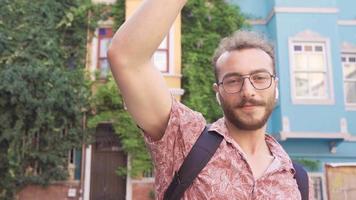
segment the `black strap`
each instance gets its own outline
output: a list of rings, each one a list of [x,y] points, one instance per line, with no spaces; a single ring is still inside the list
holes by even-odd
[[[188,154],[180,168],[178,172],[176,172],[171,183],[166,191],[164,196],[164,200],[179,200],[183,195],[185,190],[189,187],[200,172],[206,165],[214,154],[219,146],[223,138],[220,134],[218,134],[214,131],[208,131],[208,127],[205,127],[202,134],[199,137]]]
[[[293,161],[293,166],[296,171],[294,178],[296,179],[298,186],[298,188],[301,194],[302,200],[308,200],[309,196],[309,179],[306,170],[299,164]]]

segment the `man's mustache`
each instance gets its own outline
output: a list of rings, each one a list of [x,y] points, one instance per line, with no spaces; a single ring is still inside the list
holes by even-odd
[[[247,104],[251,105],[252,106],[264,106],[267,104],[263,101],[261,101],[254,99],[248,98],[250,99],[244,98],[243,98],[240,103],[238,103],[237,107],[243,107]]]

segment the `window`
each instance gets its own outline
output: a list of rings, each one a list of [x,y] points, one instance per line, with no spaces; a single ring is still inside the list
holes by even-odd
[[[322,173],[308,173],[312,182],[314,192],[314,199],[317,200],[322,200],[326,199],[326,193],[325,186],[324,177]]]
[[[153,178],[154,176],[154,170],[152,166],[152,169],[145,170],[143,173],[143,177],[146,178]]]
[[[317,100],[316,102],[324,100],[330,100],[331,98],[327,57],[326,50],[326,42],[292,42],[291,55],[292,64],[291,69],[292,73],[293,95],[293,100],[307,100],[304,102],[309,102]]]
[[[74,180],[75,174],[75,150],[73,149],[69,151],[68,160],[68,166],[69,180]]]
[[[356,107],[356,53],[349,53],[351,54],[344,53],[341,58],[342,62],[343,71],[344,89],[344,95],[346,106]]]
[[[109,72],[109,65],[107,55],[107,51],[113,35],[112,33],[112,29],[110,28],[99,28],[98,33],[98,56],[97,69],[99,72],[99,76],[101,79],[105,79],[107,76]]]
[[[153,56],[153,60],[155,65],[160,71],[164,73],[168,73],[169,71],[169,35],[166,36],[168,37],[165,37],[160,45],[156,51]]]
[[[314,199],[317,200],[323,200],[323,192],[322,177],[318,176],[311,176],[311,180],[313,185],[314,193]]]

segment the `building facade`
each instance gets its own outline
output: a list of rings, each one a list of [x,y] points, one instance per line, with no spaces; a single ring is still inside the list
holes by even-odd
[[[267,1],[251,0],[229,0],[230,3],[240,7],[241,12],[245,14],[251,29],[265,34],[275,45],[277,75],[279,79],[279,99],[268,125],[268,132],[280,141],[293,160],[302,162],[308,169],[314,185],[316,199],[356,199],[356,10],[356,2],[349,0],[271,0]],[[70,181],[53,185],[46,189],[30,187],[20,194],[20,199],[79,199],[87,200],[104,199],[138,199],[142,200],[154,198],[153,189],[154,178],[151,173],[144,174],[142,178],[134,179],[129,176],[122,178],[116,176],[115,171],[119,165],[130,167],[130,158],[123,151],[109,124],[102,124],[97,128],[96,143],[69,153]],[[181,24],[179,16],[152,58],[158,68],[162,73],[173,95],[179,100],[185,91],[181,88]],[[87,66],[88,71],[99,74],[99,79],[105,79],[110,70],[106,54],[107,49],[113,35],[113,21],[109,20],[100,22],[88,45]],[[126,18],[132,14],[142,0],[125,0],[125,8]],[[114,4],[116,0],[93,0],[94,3]]]
[[[230,2],[239,6],[241,11],[246,15],[247,21],[250,25],[249,29],[265,34],[275,46],[277,75],[279,79],[279,100],[268,125],[268,131],[279,140],[292,158],[303,163],[307,166],[306,162],[314,163],[317,167],[308,170],[313,180],[317,199],[339,199],[356,198],[356,129],[356,10],[356,2],[348,0],[318,0],[314,1],[298,0],[272,0],[268,1],[248,0],[231,0]]]

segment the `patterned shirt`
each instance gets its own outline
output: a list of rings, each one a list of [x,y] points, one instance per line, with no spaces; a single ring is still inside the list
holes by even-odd
[[[249,200],[264,200],[268,199],[279,200],[299,200],[301,198],[296,181],[293,177],[295,172],[290,158],[280,145],[270,136],[266,135],[265,140],[274,158],[267,170],[256,181],[249,166],[245,155],[237,143],[229,134],[223,117],[211,125],[210,130],[214,130],[223,136],[224,138],[216,152],[204,169],[200,173],[189,188],[186,190],[182,199],[189,200],[201,200],[205,199],[218,200],[228,199]],[[145,139],[152,156],[155,166],[155,179],[156,199],[163,199],[164,193],[173,178],[175,171],[178,171],[182,163],[206,125],[206,121],[201,114],[192,110],[180,103],[174,100],[172,105],[169,122],[164,135],[160,140],[156,141],[151,140],[146,134]],[[311,189],[309,199],[312,199]]]

